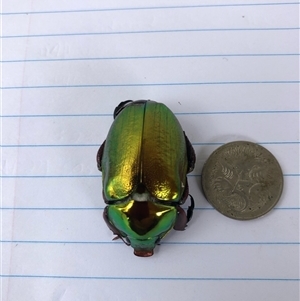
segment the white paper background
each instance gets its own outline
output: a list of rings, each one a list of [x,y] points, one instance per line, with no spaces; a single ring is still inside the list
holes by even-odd
[[[2,301],[134,300],[280,300],[299,301],[299,43],[299,3],[264,1],[173,1],[32,1],[2,1],[2,10],[2,269],[1,273]],[[176,115],[194,146],[197,157],[196,168],[189,178],[190,190],[196,201],[194,218],[185,232],[171,232],[150,258],[138,258],[121,242],[111,240],[113,236],[102,219],[104,205],[101,192],[101,176],[96,167],[95,157],[99,146],[103,141],[113,120],[112,111],[124,99],[150,99],[165,103]],[[218,213],[205,201],[200,188],[200,177],[203,164],[213,150],[225,142],[244,139],[259,143],[271,151],[281,164],[284,175],[284,189],[282,197],[274,210],[261,219],[244,222],[231,220]]]

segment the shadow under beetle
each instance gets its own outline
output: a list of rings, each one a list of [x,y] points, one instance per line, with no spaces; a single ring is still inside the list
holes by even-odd
[[[143,257],[151,256],[155,247],[172,228],[176,230],[184,230],[187,224],[192,217],[194,206],[194,199],[190,196],[191,204],[188,208],[187,213],[179,206],[185,202],[189,194],[189,189],[186,175],[194,169],[195,161],[195,152],[190,142],[183,131],[176,117],[164,104],[146,100],[133,101],[129,100],[120,103],[114,110],[114,121],[105,140],[97,153],[97,161],[98,169],[102,171],[103,191],[103,197],[107,205],[103,214],[105,222],[111,231],[126,244],[133,246],[135,255]]]

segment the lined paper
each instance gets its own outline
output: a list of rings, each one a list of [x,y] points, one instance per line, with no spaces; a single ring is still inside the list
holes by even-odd
[[[85,300],[256,300],[299,300],[299,180],[299,1],[293,1],[178,1],[55,1],[12,1],[2,2],[2,110],[1,114],[2,134],[1,210],[2,224],[1,249],[2,256],[1,277],[1,300],[9,301],[22,300],[64,301]],[[185,232],[170,232],[151,258],[139,258],[133,255],[133,249],[118,241],[112,241],[113,236],[101,217],[105,206],[102,198],[101,173],[97,170],[95,156],[113,121],[112,112],[119,102],[128,99],[150,99],[164,103],[174,112],[194,147],[197,157],[195,170],[188,177],[190,191],[196,202],[194,216]],[[242,222],[225,218],[208,204],[200,190],[201,173],[204,162],[217,147],[234,140],[247,140],[258,143],[270,150],[278,160],[284,173],[284,189],[280,201],[270,213],[256,220]]]

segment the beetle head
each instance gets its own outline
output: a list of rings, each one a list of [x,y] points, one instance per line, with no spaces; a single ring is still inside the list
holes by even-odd
[[[177,212],[176,207],[163,205],[149,201],[145,202],[140,202],[131,200],[124,203],[112,205],[108,206],[104,217],[110,229],[121,238],[127,241],[134,249],[134,254],[138,256],[145,257],[151,256],[155,247],[159,242],[175,224]]]

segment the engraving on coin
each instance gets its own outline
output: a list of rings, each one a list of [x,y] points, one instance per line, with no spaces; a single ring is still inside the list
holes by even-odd
[[[275,206],[281,195],[283,187],[283,175],[279,164],[275,157],[265,148],[255,143],[244,141],[235,141],[224,145],[215,150],[204,165],[202,172],[202,186],[204,194],[208,201],[216,209],[221,213],[233,219],[246,220],[257,218],[265,214]]]

